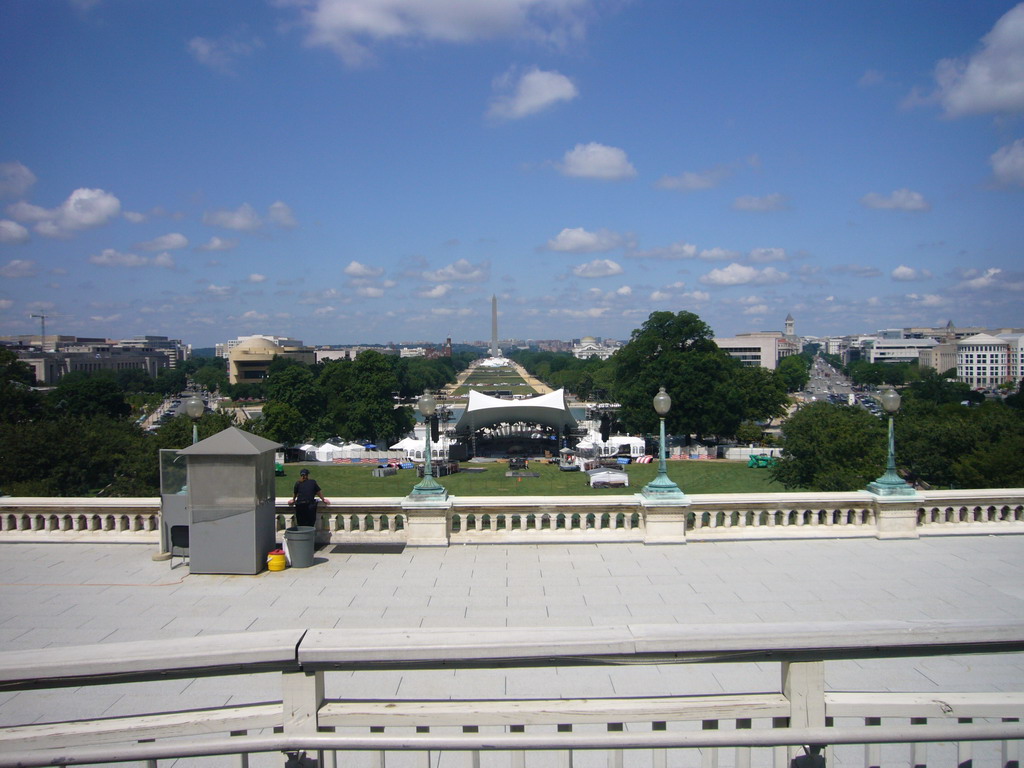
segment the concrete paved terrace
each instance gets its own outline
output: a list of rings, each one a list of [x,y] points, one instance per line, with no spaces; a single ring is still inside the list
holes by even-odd
[[[576,627],[634,624],[695,624],[843,622],[882,620],[1019,620],[1024,618],[1024,536],[936,536],[914,540],[879,541],[874,539],[730,542],[659,546],[624,544],[450,546],[446,548],[327,547],[318,551],[314,567],[248,576],[190,575],[186,565],[152,561],[153,546],[113,544],[0,544],[0,635],[5,651],[293,628],[453,627],[471,633],[475,627]],[[778,669],[725,664],[616,668],[343,673],[346,696],[459,697],[554,697],[663,695],[772,689],[778,686]],[[140,697],[159,700],[162,709],[223,705],[238,698],[272,696],[271,682],[252,674],[241,691],[223,689],[223,679],[169,681],[112,687],[0,693],[0,716],[4,725],[81,717],[113,716],[138,707]],[[1024,691],[1024,655],[977,655],[973,656],[825,663],[826,690]],[[213,759],[159,764],[223,765]],[[252,764],[282,765],[280,760]]]

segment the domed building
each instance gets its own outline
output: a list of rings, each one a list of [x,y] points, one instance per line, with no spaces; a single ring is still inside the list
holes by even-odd
[[[573,347],[573,355],[579,359],[588,359],[595,356],[602,360],[606,360],[616,351],[622,346],[619,342],[612,340],[599,340],[594,337],[588,336],[580,339]]]
[[[316,355],[312,349],[304,347],[286,347],[261,336],[253,336],[244,340],[233,348],[228,355],[229,364],[228,368],[230,384],[261,382],[267,376],[271,362],[275,356],[290,357],[306,364],[314,364]]]

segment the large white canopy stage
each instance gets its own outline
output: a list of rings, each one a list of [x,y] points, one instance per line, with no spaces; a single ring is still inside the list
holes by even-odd
[[[546,394],[523,400],[507,400],[486,395],[474,390],[470,390],[467,406],[455,427],[457,435],[469,435],[477,430],[501,424],[518,423],[539,424],[553,429],[560,433],[567,427],[574,430],[578,425],[566,404],[564,388]]]

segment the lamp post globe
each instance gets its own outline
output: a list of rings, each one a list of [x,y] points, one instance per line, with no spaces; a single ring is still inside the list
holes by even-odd
[[[193,420],[193,445],[198,441],[197,420],[201,418],[205,411],[205,404],[195,393],[183,404],[183,408],[187,416]]]
[[[671,410],[671,399],[663,385],[653,399],[653,406],[656,413],[659,417],[659,467],[657,477],[646,485],[642,492],[644,497],[654,499],[684,499],[685,495],[675,482],[670,479],[667,474],[665,418]]]

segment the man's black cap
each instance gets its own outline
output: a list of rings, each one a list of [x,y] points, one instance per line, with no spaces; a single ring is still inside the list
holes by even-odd
[[[302,469],[299,474],[302,475],[309,475],[309,471],[306,469]]]

